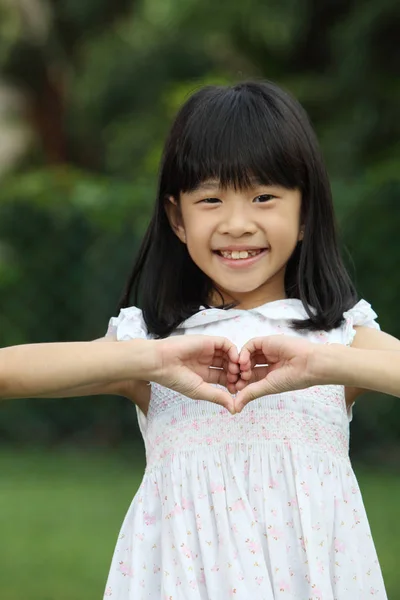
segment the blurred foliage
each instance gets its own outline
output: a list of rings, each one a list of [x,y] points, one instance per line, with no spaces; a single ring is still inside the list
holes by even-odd
[[[397,0],[324,0],[251,0],[247,3],[204,0],[95,0],[63,2],[59,0],[0,1],[0,81],[23,95],[26,103],[18,116],[33,132],[25,153],[3,177],[0,201],[0,343],[4,345],[32,341],[87,339],[102,335],[115,306],[152,207],[162,144],[176,109],[196,87],[209,82],[232,82],[253,77],[273,79],[297,96],[311,116],[328,163],[341,228],[359,290],[375,306],[384,329],[400,337],[396,300],[399,296],[400,167],[398,125],[400,86],[396,56],[399,16]],[[121,401],[98,399],[8,402],[2,410],[0,432],[7,440],[35,440],[55,443],[73,435],[120,443],[132,418],[132,407]],[[389,399],[380,397],[358,405],[352,428],[355,452],[367,434],[381,448],[399,448],[400,408]]]

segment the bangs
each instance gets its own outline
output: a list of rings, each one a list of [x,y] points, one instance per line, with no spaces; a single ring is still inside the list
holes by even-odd
[[[290,189],[298,188],[303,190],[306,178],[306,166],[303,158],[304,152],[299,141],[303,137],[299,131],[298,122],[283,103],[277,104],[276,99],[272,100],[259,92],[255,93],[248,87],[237,86],[233,88],[206,88],[192,97],[176,120],[176,129],[170,133],[177,143],[172,153],[174,163],[169,171],[174,174],[174,181],[166,182],[171,194],[178,197],[181,192],[191,192],[206,180],[216,180],[222,188],[246,189],[254,185],[254,180],[265,185],[277,185]]]

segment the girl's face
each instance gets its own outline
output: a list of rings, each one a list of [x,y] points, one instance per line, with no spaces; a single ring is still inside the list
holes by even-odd
[[[181,194],[179,208],[172,198],[166,207],[171,225],[179,239],[185,244],[192,259],[221,292],[225,302],[237,301],[239,307],[245,309],[255,307],[268,302],[286,297],[284,282],[286,265],[302,235],[300,218],[301,210],[301,194],[299,190],[292,190],[276,186],[265,185],[254,182],[250,188],[240,191],[231,188],[221,189],[219,182],[210,180],[202,183],[195,191]],[[210,304],[219,303],[220,297],[210,298]]]

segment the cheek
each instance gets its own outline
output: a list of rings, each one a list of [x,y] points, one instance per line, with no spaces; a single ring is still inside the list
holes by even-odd
[[[206,247],[206,239],[204,234],[204,230],[200,227],[190,226],[188,225],[185,227],[186,243],[188,251],[192,258],[197,256],[201,256],[204,252]]]
[[[184,222],[187,248],[191,255],[200,255],[208,250],[210,242],[210,227],[200,216],[196,216],[196,218],[192,217],[186,218]]]
[[[268,223],[267,231],[270,239],[271,244],[279,244],[292,245],[292,242],[297,242],[300,226],[300,220],[293,217],[293,215],[288,215],[282,214],[277,216]]]
[[[187,237],[187,241],[186,243],[189,254],[194,261],[198,264],[205,261],[204,260],[208,252],[208,248],[205,240],[201,238],[202,237],[197,234]]]

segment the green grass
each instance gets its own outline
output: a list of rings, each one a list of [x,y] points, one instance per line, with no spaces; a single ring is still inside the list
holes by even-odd
[[[3,453],[0,457],[1,481],[0,506],[0,565],[1,575],[0,592],[1,600],[98,600],[102,597],[105,581],[118,531],[127,508],[140,482],[143,471],[142,454],[137,459],[96,453],[24,452],[18,453]],[[400,600],[398,589],[398,566],[400,530],[398,515],[400,500],[400,480],[392,475],[356,469],[366,505],[390,600]]]
[[[38,454],[33,452],[9,455],[2,455],[0,459],[1,479],[0,508],[0,600],[97,600],[103,597],[105,582],[119,528],[129,504],[139,484],[143,471],[142,455],[136,470],[134,456],[130,466],[125,458],[109,457],[98,454],[64,454],[54,453]]]

